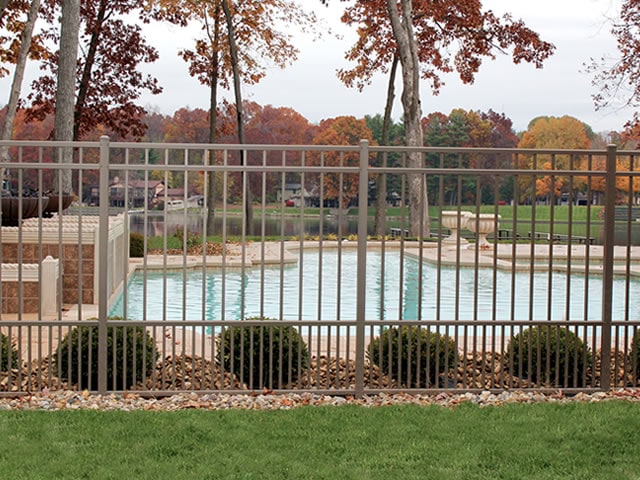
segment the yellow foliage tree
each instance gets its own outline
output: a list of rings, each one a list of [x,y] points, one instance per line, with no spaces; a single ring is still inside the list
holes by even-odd
[[[519,167],[524,170],[565,170],[585,168],[586,163],[584,158],[573,153],[547,153],[543,150],[577,150],[590,148],[591,142],[588,135],[588,127],[582,122],[570,116],[561,117],[541,117],[532,121],[520,141],[518,147],[526,149],[538,149],[544,152],[519,156]],[[566,176],[542,173],[537,175],[521,175],[518,180],[521,191],[521,196],[549,199],[553,196],[558,196],[563,192],[577,192],[586,188],[586,177],[576,177],[572,180]]]

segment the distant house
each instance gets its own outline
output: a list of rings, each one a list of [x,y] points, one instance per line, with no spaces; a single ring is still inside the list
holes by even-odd
[[[151,204],[158,191],[164,189],[164,184],[160,181],[151,181],[147,182],[141,181],[131,181],[127,186],[118,176],[114,177],[109,186],[109,206],[114,207],[125,207],[125,202],[128,203],[127,208],[139,208],[145,206],[145,196],[147,200],[147,206]],[[100,202],[100,192],[99,185],[90,185],[85,188],[85,193],[83,197],[83,202],[89,205],[93,205],[98,206]]]
[[[126,191],[127,189],[125,183],[117,176],[113,178],[113,179],[109,186],[109,207],[125,207],[125,201],[127,200],[131,203],[133,202],[133,198],[131,189],[129,189],[128,198]]]
[[[587,205],[589,202],[588,198],[586,194],[582,192],[575,192],[571,197],[569,193],[563,192],[557,200],[557,205],[569,205],[571,201],[575,205]]]
[[[284,202],[291,201],[296,206],[301,206],[304,201],[305,206],[310,206],[310,199],[312,195],[298,183],[286,183],[283,190],[280,186],[277,192],[277,198],[278,202]]]
[[[151,180],[147,182],[141,180],[131,181],[126,185],[117,175],[113,179],[109,187],[109,203],[111,207],[141,208],[145,206],[145,198],[148,205],[151,205],[158,192],[164,190],[164,183],[161,181]]]
[[[109,207],[134,208],[142,208],[146,206],[149,208],[161,208],[165,201],[180,201],[184,202],[185,192],[184,188],[165,188],[164,181],[152,180],[147,181],[141,180],[130,181],[126,186],[122,178],[115,176],[109,186]],[[99,205],[100,201],[100,190],[98,185],[91,185],[85,188],[86,192],[82,201],[89,205]]]
[[[129,202],[130,208],[140,208],[145,206],[145,198],[146,196],[148,206],[153,203],[153,199],[157,196],[158,192],[164,190],[164,183],[161,181],[151,180],[147,182],[140,180],[129,182]]]
[[[302,189],[301,184],[297,183],[285,183],[284,188],[278,187],[277,194],[277,198],[278,202],[285,201],[295,196],[300,197]]]
[[[164,183],[161,189],[158,190],[155,199],[154,203],[161,204],[166,201],[168,202],[179,201],[184,202],[185,192],[184,188],[170,188],[164,189]]]

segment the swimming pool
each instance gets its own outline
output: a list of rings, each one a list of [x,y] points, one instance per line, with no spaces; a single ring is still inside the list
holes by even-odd
[[[357,254],[355,250],[325,249],[320,258],[318,250],[304,251],[297,264],[263,268],[227,269],[223,278],[221,269],[182,271],[154,272],[136,273],[128,283],[126,313],[122,295],[114,304],[109,313],[137,320],[235,320],[262,315],[287,320],[356,320],[356,270]],[[440,268],[423,261],[421,273],[418,259],[390,250],[382,256],[378,250],[367,253],[366,320],[599,320],[601,316],[602,279],[598,276],[572,275],[568,279],[565,273],[495,271],[491,269]],[[613,320],[624,320],[627,303],[630,312],[640,312],[639,283],[631,280],[628,290],[625,279],[614,279]]]

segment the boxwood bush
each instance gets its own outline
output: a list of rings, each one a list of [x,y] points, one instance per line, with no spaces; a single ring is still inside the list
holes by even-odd
[[[640,379],[640,329],[637,329],[632,337],[630,353],[631,367],[633,372],[635,373],[636,379]]]
[[[123,390],[133,387],[135,383],[144,380],[145,376],[151,375],[157,360],[157,353],[153,339],[144,327],[132,327],[119,326],[107,328],[107,389]],[[64,336],[57,349],[54,362],[62,378],[72,384],[77,383],[79,389],[98,389],[98,327],[81,326],[71,329],[69,333]]]
[[[457,367],[458,356],[457,347],[455,341],[449,337],[418,326],[401,326],[386,329],[371,341],[368,347],[368,358],[385,373],[401,384],[413,388],[448,386],[447,381],[443,377],[448,371]]]
[[[144,256],[144,235],[133,231],[130,235],[130,248],[129,253],[130,257],[135,258],[140,258]]]
[[[10,337],[0,333],[0,371],[8,371],[10,366],[11,369],[16,369],[20,367],[20,363],[19,354],[17,350],[11,341]]]
[[[277,389],[295,381],[308,364],[309,356],[307,345],[294,327],[275,325],[265,326],[251,325],[243,325],[239,321],[237,325],[226,327],[217,338],[217,349],[216,358],[223,367],[225,371],[233,373],[251,389],[255,390],[264,388]],[[272,320],[266,318],[252,317],[246,320]]]
[[[547,385],[571,387],[581,387],[585,386],[586,373],[592,365],[592,356],[589,347],[574,333],[566,327],[551,325],[530,327],[513,336],[507,348],[505,358],[507,362],[513,362],[513,375],[520,376],[540,385]]]

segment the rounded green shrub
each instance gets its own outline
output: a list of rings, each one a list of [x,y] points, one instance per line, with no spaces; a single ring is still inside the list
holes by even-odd
[[[140,258],[144,256],[144,236],[141,234],[133,231],[130,235],[130,246],[129,253],[130,257]]]
[[[12,343],[10,338],[5,335],[0,333],[0,371],[8,371],[10,367],[11,369],[15,369],[20,367],[20,361],[19,354],[17,350]]]
[[[438,378],[457,366],[458,356],[457,347],[454,339],[418,326],[402,326],[385,329],[380,336],[373,338],[368,347],[368,355],[371,361],[380,368],[386,374],[401,384],[415,388],[442,386],[447,386],[447,382]]]
[[[634,334],[631,341],[630,358],[632,371],[635,373],[636,379],[640,379],[640,329],[637,329]]]
[[[295,381],[308,364],[309,356],[307,345],[294,327],[275,325],[264,326],[252,325],[244,325],[240,324],[227,327],[217,336],[217,359],[226,371],[233,373],[251,389],[279,388]],[[255,317],[246,320],[272,320]]]
[[[540,385],[555,385],[569,387],[584,387],[587,370],[592,366],[592,357],[589,347],[574,333],[566,327],[550,326],[529,327],[512,337],[507,348],[505,358],[507,362],[513,362],[513,374],[529,380]]]
[[[157,353],[153,339],[144,327],[129,327],[119,326],[107,328],[107,389],[122,390],[130,388],[151,374],[157,361]],[[55,357],[55,365],[64,380],[77,384],[79,389],[98,388],[98,327],[81,326],[73,328],[68,334],[64,336],[57,349]]]

